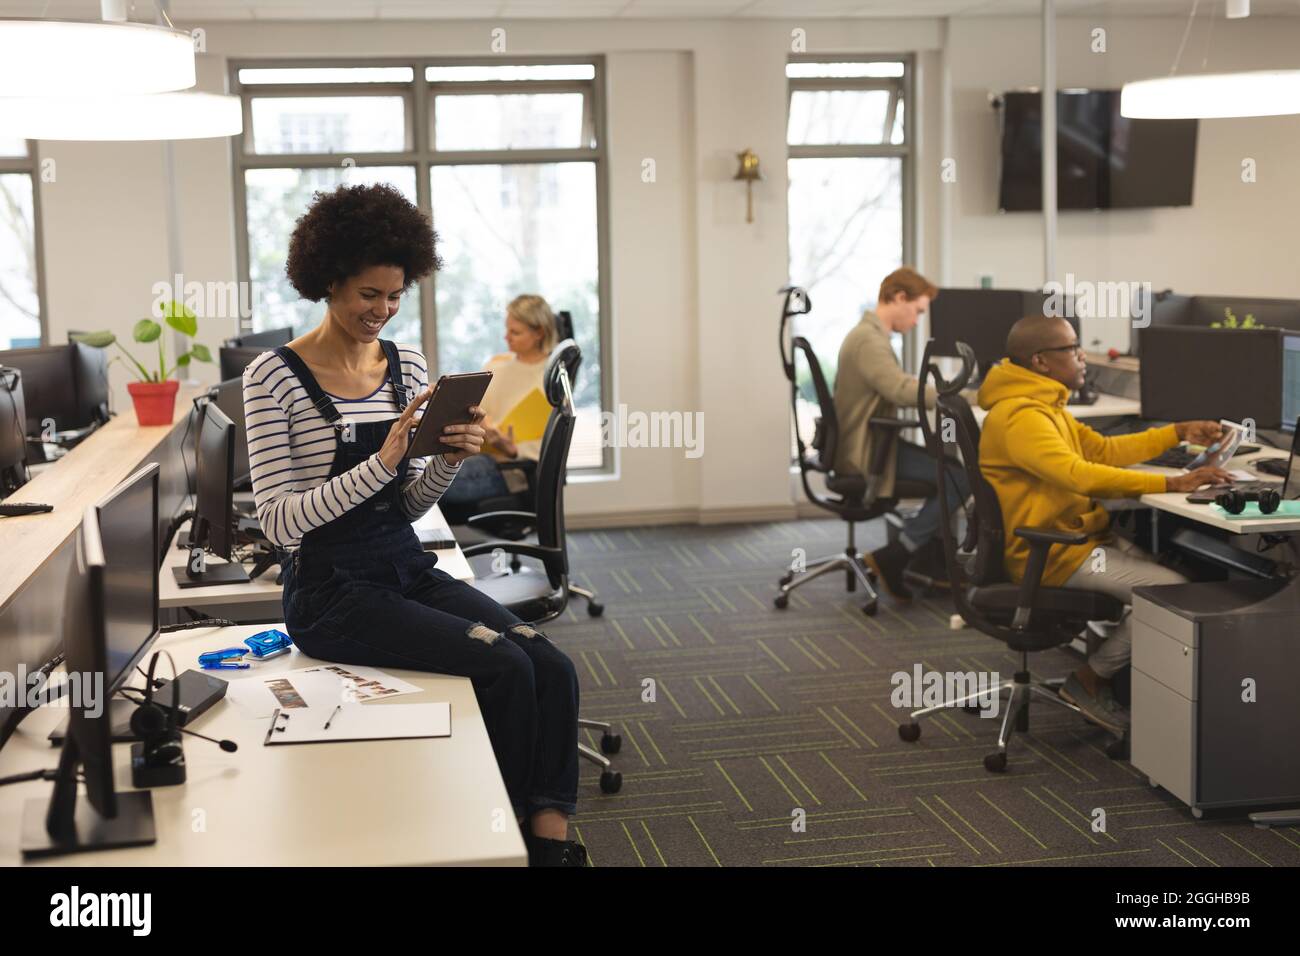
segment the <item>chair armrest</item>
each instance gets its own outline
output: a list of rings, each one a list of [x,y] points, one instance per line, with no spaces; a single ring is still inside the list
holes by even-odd
[[[875,427],[877,426],[894,429],[896,431],[906,428],[915,428],[919,427],[919,420],[893,417],[871,417],[869,420],[869,426]]]
[[[1036,596],[1051,547],[1055,544],[1083,544],[1089,539],[1083,532],[1071,532],[1045,528],[1019,527],[1013,533],[1030,544],[1030,552],[1021,586],[1018,603],[1012,622],[1012,627],[1018,630],[1025,630],[1029,627]]]
[[[1084,544],[1088,539],[1087,535],[1081,532],[1062,531],[1046,528],[1038,528],[1022,527],[1016,529],[1014,534],[1030,543],[1031,547],[1035,544]]]
[[[530,459],[522,459],[516,458],[497,462],[497,466],[499,470],[509,470],[532,471],[536,469],[537,462]]]
[[[515,520],[533,522],[538,518],[534,512],[503,510],[482,513],[470,516],[465,522],[470,528],[502,520]]]

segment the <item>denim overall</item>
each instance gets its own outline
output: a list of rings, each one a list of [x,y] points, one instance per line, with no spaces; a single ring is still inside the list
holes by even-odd
[[[283,562],[283,612],[289,634],[304,654],[335,663],[409,669],[467,677],[471,680],[513,809],[521,817],[548,808],[574,813],[578,779],[577,729],[578,683],[573,663],[543,635],[484,594],[435,567],[436,555],[424,551],[400,503],[408,459],[404,457],[381,491],[338,518],[304,534],[298,549]],[[302,383],[312,404],[335,429],[336,450],[328,481],[349,471],[381,450],[394,420],[347,423],[299,356],[287,346],[274,350]],[[397,347],[382,339],[399,414],[411,398],[403,383]]]

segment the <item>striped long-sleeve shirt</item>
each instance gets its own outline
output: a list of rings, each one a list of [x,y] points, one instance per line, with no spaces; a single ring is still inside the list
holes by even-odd
[[[303,535],[330,522],[375,495],[397,475],[374,454],[360,464],[332,479],[327,480],[336,450],[335,428],[315,409],[297,375],[271,350],[258,356],[244,371],[243,389],[252,485],[259,521],[268,539],[285,550],[296,550]],[[428,468],[426,459],[409,459],[401,493],[402,510],[412,522],[423,516],[444,493],[460,467],[448,464],[442,455],[434,455]],[[379,390],[362,399],[352,400],[329,396],[342,417],[356,423],[394,419],[397,413],[391,379],[387,375]],[[412,396],[427,388],[428,373],[424,357],[416,348],[398,346],[402,375]]]

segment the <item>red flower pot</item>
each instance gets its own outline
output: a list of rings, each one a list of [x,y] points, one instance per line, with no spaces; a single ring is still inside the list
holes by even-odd
[[[155,426],[170,425],[173,421],[175,401],[179,386],[179,381],[172,379],[161,382],[129,382],[127,388],[132,397],[138,424],[142,426]]]

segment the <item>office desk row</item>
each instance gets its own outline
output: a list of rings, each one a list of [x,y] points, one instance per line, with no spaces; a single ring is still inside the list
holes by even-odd
[[[393,669],[388,672],[422,688],[422,693],[366,703],[366,707],[399,706],[407,703],[450,702],[452,733],[447,738],[367,741],[270,747],[264,745],[268,720],[246,719],[225,699],[193,721],[192,730],[239,744],[237,753],[226,753],[213,744],[186,736],[187,783],[152,790],[157,842],[151,846],[54,858],[51,865],[124,866],[525,865],[526,853],[469,679]],[[58,758],[45,737],[66,714],[58,708],[42,708],[28,718],[0,753],[0,777],[53,766]],[[0,866],[22,864],[19,840],[24,801],[49,798],[51,783],[37,781],[9,786],[0,791]],[[238,644],[263,626],[242,625],[163,634],[157,645],[170,651],[180,669],[196,668],[200,652]],[[221,673],[233,679],[257,679],[312,665],[315,661],[296,652],[258,665],[253,670]],[[131,789],[129,744],[114,744],[115,784],[119,792]]]

